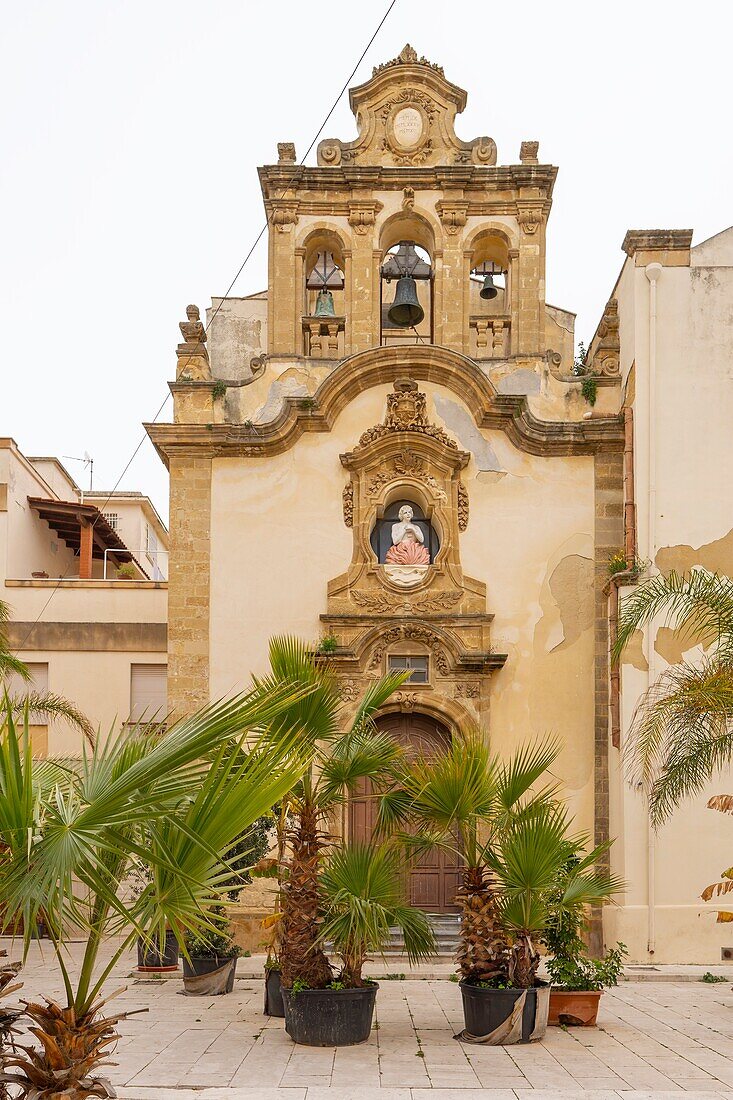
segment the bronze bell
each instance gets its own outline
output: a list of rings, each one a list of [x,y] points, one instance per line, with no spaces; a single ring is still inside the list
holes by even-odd
[[[335,317],[335,312],[332,292],[323,287],[318,294],[316,302],[314,316],[319,317]]]
[[[387,314],[389,321],[397,327],[409,328],[420,324],[424,317],[424,311],[418,300],[415,279],[410,276],[401,276],[398,280],[394,300]]]
[[[483,286],[480,292],[480,297],[485,300],[492,300],[497,296],[498,291],[493,282],[492,274],[487,274],[485,277]]]

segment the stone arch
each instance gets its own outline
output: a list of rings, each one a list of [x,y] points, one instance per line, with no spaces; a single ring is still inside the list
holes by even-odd
[[[408,211],[398,211],[387,217],[379,226],[379,247],[383,261],[387,251],[402,240],[411,240],[427,252],[434,264],[436,251],[441,240],[441,228],[439,222],[427,210],[413,209]]]

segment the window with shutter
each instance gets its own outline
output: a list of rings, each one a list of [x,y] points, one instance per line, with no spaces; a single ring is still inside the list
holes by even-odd
[[[130,722],[151,721],[163,722],[167,714],[167,666],[152,664],[131,664]]]

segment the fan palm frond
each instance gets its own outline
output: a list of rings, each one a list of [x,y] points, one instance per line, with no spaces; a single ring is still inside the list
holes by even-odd
[[[64,720],[81,733],[89,745],[93,747],[96,741],[96,733],[90,721],[75,704],[59,694],[32,690],[22,695],[13,697],[13,705],[16,714],[21,715],[26,708],[32,718],[33,723],[46,723],[60,719]]]
[[[356,844],[334,850],[323,869],[322,888],[324,906],[323,941],[332,941],[335,952],[343,959],[343,978],[350,985],[361,985],[363,964],[368,952],[381,952],[388,941],[391,927],[399,927],[403,934],[406,952],[411,963],[415,963],[435,953],[435,940],[426,914],[407,905],[404,898],[405,868],[397,851],[389,845],[376,846]]]

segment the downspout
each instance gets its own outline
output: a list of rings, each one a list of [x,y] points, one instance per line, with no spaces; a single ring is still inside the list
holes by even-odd
[[[657,346],[657,283],[662,272],[662,265],[656,262],[646,266],[645,273],[650,285],[649,304],[649,351],[647,384],[648,448],[647,552],[652,568],[656,557],[656,441]],[[655,835],[649,814],[647,824],[647,890],[648,924],[648,955],[655,954],[656,938],[655,908],[656,904],[655,877]],[[654,622],[649,625],[648,640],[648,659],[647,686],[651,686],[657,679],[654,639]]]

